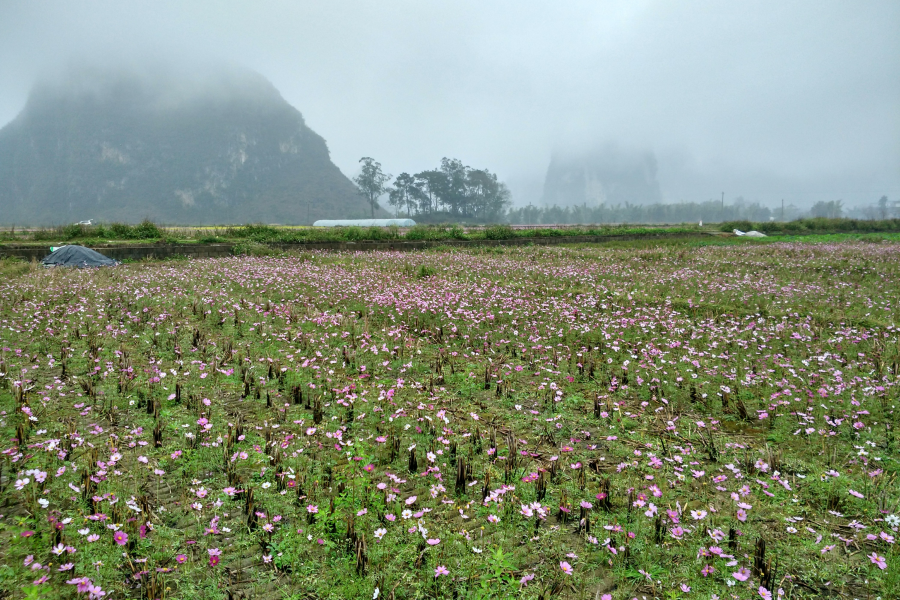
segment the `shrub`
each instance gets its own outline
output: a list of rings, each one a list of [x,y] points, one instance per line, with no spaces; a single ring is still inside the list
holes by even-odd
[[[421,265],[416,275],[417,278],[421,279],[430,277],[436,274],[436,269],[432,267],[425,265]]]
[[[86,227],[82,225],[78,224],[71,224],[73,225],[68,225],[63,228],[63,235],[64,239],[69,240],[74,239],[81,238],[86,236]]]
[[[484,238],[488,240],[502,240],[514,238],[515,234],[514,230],[508,225],[493,225],[484,229]]]
[[[431,225],[416,225],[407,232],[403,239],[411,241],[438,241],[448,239],[449,235],[444,227]]]
[[[154,239],[163,237],[163,232],[154,223],[147,219],[145,219],[139,224],[131,228],[131,239]]]
[[[754,224],[746,220],[737,221],[723,222],[719,228],[721,232],[731,232],[735,229],[744,231],[748,231],[758,229],[754,227]]]
[[[239,243],[233,247],[233,254],[237,255],[252,256],[271,256],[279,253],[279,251],[265,244],[254,241],[251,240]]]

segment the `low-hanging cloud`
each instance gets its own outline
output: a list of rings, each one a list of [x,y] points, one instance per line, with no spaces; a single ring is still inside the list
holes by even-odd
[[[850,204],[900,194],[900,4],[891,1],[759,3],[621,1],[605,2],[326,2],[197,2],[42,2],[0,3],[0,123],[9,122],[24,105],[33,82],[77,63],[145,64],[151,61],[193,62],[224,60],[244,65],[263,74],[327,141],[336,164],[352,176],[360,156],[375,156],[391,174],[432,168],[446,155],[496,172],[509,183],[517,202],[539,201],[552,153],[609,144],[656,155],[663,199],[703,201],[721,194],[771,201],[784,196],[801,203],[842,198]]]

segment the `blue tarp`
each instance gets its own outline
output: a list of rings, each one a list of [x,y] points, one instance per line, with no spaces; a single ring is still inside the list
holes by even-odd
[[[415,221],[411,219],[369,219],[347,220],[319,220],[314,222],[313,226],[318,227],[348,227],[352,226],[363,227],[387,227],[391,226],[404,227],[412,227],[416,225]]]
[[[88,267],[114,266],[120,263],[115,260],[107,257],[91,249],[82,246],[74,245],[67,245],[52,250],[51,254],[46,257],[42,260],[42,264],[46,266],[68,266],[81,268]]]

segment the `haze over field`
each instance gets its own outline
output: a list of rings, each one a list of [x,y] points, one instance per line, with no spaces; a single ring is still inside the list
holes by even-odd
[[[0,122],[5,125],[21,111],[36,80],[68,71],[73,64],[129,66],[139,70],[152,60],[184,63],[231,62],[261,73],[327,142],[333,161],[350,178],[358,172],[360,156],[373,156],[392,174],[429,169],[446,156],[495,172],[509,185],[515,205],[551,199],[544,187],[549,167],[609,155],[611,147],[623,157],[638,157],[638,168],[651,156],[661,201],[703,201],[720,196],[773,203],[783,198],[799,206],[840,199],[847,205],[874,203],[881,195],[900,198],[900,4],[894,2],[696,3],[628,2],[363,3],[353,2],[157,2],[144,4],[111,2],[0,3]]]

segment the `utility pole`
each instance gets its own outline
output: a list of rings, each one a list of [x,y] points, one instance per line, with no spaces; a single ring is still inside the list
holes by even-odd
[[[308,210],[307,213],[307,220],[311,226],[312,224],[312,223],[310,219],[310,203],[308,200],[307,205]]]

